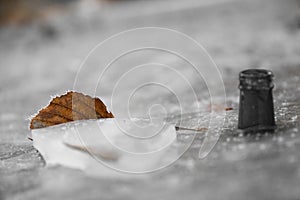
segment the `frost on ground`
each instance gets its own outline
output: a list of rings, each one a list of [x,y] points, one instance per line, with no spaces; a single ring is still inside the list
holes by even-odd
[[[268,199],[299,199],[300,171],[300,146],[299,121],[300,109],[299,96],[300,92],[299,81],[300,51],[299,0],[272,0],[262,1],[254,0],[232,1],[214,5],[198,6],[178,0],[171,1],[129,1],[125,3],[107,4],[98,9],[95,5],[91,14],[83,10],[44,21],[21,27],[6,27],[1,29],[0,36],[1,45],[0,74],[0,110],[0,199],[58,199],[152,199]],[[228,107],[232,107],[233,111],[228,111],[220,140],[206,159],[198,160],[198,154],[201,143],[201,135],[178,161],[164,170],[152,174],[143,180],[94,178],[85,174],[80,170],[73,170],[62,166],[44,167],[44,161],[26,137],[29,132],[27,117],[47,104],[46,100],[52,95],[72,89],[78,68],[83,59],[94,46],[112,35],[128,29],[145,26],[156,26],[174,29],[187,34],[204,45],[220,69],[225,84]],[[245,68],[265,68],[273,70],[275,77],[274,99],[277,128],[276,134],[248,136],[239,135],[236,131],[238,111],[238,73]],[[178,110],[173,110],[175,102],[167,94],[162,92],[159,98],[139,98],[135,106],[136,111],[146,116],[144,102],[164,102],[172,115],[178,114]],[[195,114],[186,114],[181,125],[187,127],[207,127],[206,118],[202,111]],[[97,63],[83,75],[83,89],[93,85],[93,80],[99,77],[94,72],[106,66]],[[152,54],[150,60],[167,64],[182,66],[174,57],[160,54]],[[193,83],[200,97],[199,101],[204,110],[209,103],[207,95],[203,95],[203,83]],[[140,56],[133,53],[129,59],[115,64],[120,67],[131,66],[139,61]],[[178,147],[190,139],[190,134],[185,131],[177,132]],[[165,73],[160,75],[174,84],[178,84],[170,74]],[[114,70],[107,80],[108,86],[113,77],[120,75],[120,71]],[[176,6],[170,8],[169,2],[174,2],[179,5],[186,4],[183,10]],[[191,74],[190,68],[182,67],[183,72]],[[188,98],[185,106],[190,106],[194,101]],[[177,116],[164,116],[176,122]],[[180,91],[183,97],[188,97],[187,93]],[[73,151],[86,155],[77,148]],[[133,78],[142,79],[142,73]],[[102,98],[103,91],[95,95]],[[109,104],[109,98],[104,97],[105,102]],[[148,96],[147,91],[140,96]],[[70,143],[73,148],[76,143]]]

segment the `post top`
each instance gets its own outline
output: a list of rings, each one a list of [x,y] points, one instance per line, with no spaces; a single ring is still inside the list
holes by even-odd
[[[270,89],[274,87],[273,83],[273,79],[274,75],[273,74],[270,70],[260,69],[248,69],[241,72],[240,71],[239,77],[240,83],[239,87],[240,89],[257,90],[265,90]]]

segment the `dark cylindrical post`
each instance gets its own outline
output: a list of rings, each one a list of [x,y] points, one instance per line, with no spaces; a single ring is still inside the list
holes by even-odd
[[[240,72],[239,77],[240,83],[239,87],[240,91],[240,98],[239,113],[238,128],[247,131],[269,131],[275,129],[274,110],[273,101],[272,90],[274,86],[273,83],[273,74],[271,71],[260,69],[248,69]]]

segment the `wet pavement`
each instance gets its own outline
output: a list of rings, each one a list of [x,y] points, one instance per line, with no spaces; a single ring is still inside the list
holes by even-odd
[[[300,9],[300,2],[295,0],[276,1],[214,1],[210,4],[199,1],[192,1],[184,4],[180,1],[172,1],[172,6],[166,1],[155,2],[143,1],[107,4],[98,7],[88,4],[83,9],[75,6],[69,15],[63,15],[58,18],[53,17],[44,22],[35,22],[29,26],[19,27],[12,26],[1,28],[0,35],[1,44],[0,77],[0,199],[158,199],[300,199],[300,137],[299,133],[300,123],[300,74],[300,31],[299,27]],[[30,133],[28,126],[28,118],[47,103],[53,95],[72,89],[80,63],[93,47],[113,34],[132,28],[145,26],[156,26],[178,30],[194,38],[205,47],[219,68],[225,85],[227,106],[234,109],[226,112],[226,119],[219,142],[208,156],[202,160],[198,160],[198,152],[204,137],[196,138],[192,145],[179,160],[167,168],[138,178],[134,177],[126,179],[93,177],[81,171],[61,166],[46,166],[45,161],[27,138]],[[239,96],[238,85],[238,72],[249,67],[269,68],[275,73],[274,102],[277,128],[275,133],[244,136],[237,131],[238,101]],[[181,118],[186,126],[195,126],[195,119],[206,119],[208,102],[205,90],[200,101],[203,112],[193,112],[189,111],[182,116],[170,106],[172,121]],[[83,74],[83,89],[93,83],[93,67]],[[152,59],[170,64],[178,62],[172,58],[153,53]],[[172,97],[162,99],[166,105],[174,105]],[[179,132],[179,140],[185,141],[184,132]],[[129,64],[140,59],[131,57]],[[172,78],[167,74],[160,74],[161,77]],[[148,100],[139,100],[137,106]],[[206,88],[199,85],[200,92]],[[111,77],[120,73],[116,70]]]

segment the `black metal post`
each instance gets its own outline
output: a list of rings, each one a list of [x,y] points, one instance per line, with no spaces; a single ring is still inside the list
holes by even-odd
[[[240,83],[239,87],[240,91],[240,98],[238,128],[244,130],[248,132],[263,131],[271,131],[275,129],[274,110],[272,91],[273,87],[273,74],[270,70],[256,69],[250,69],[242,71],[239,75]]]

